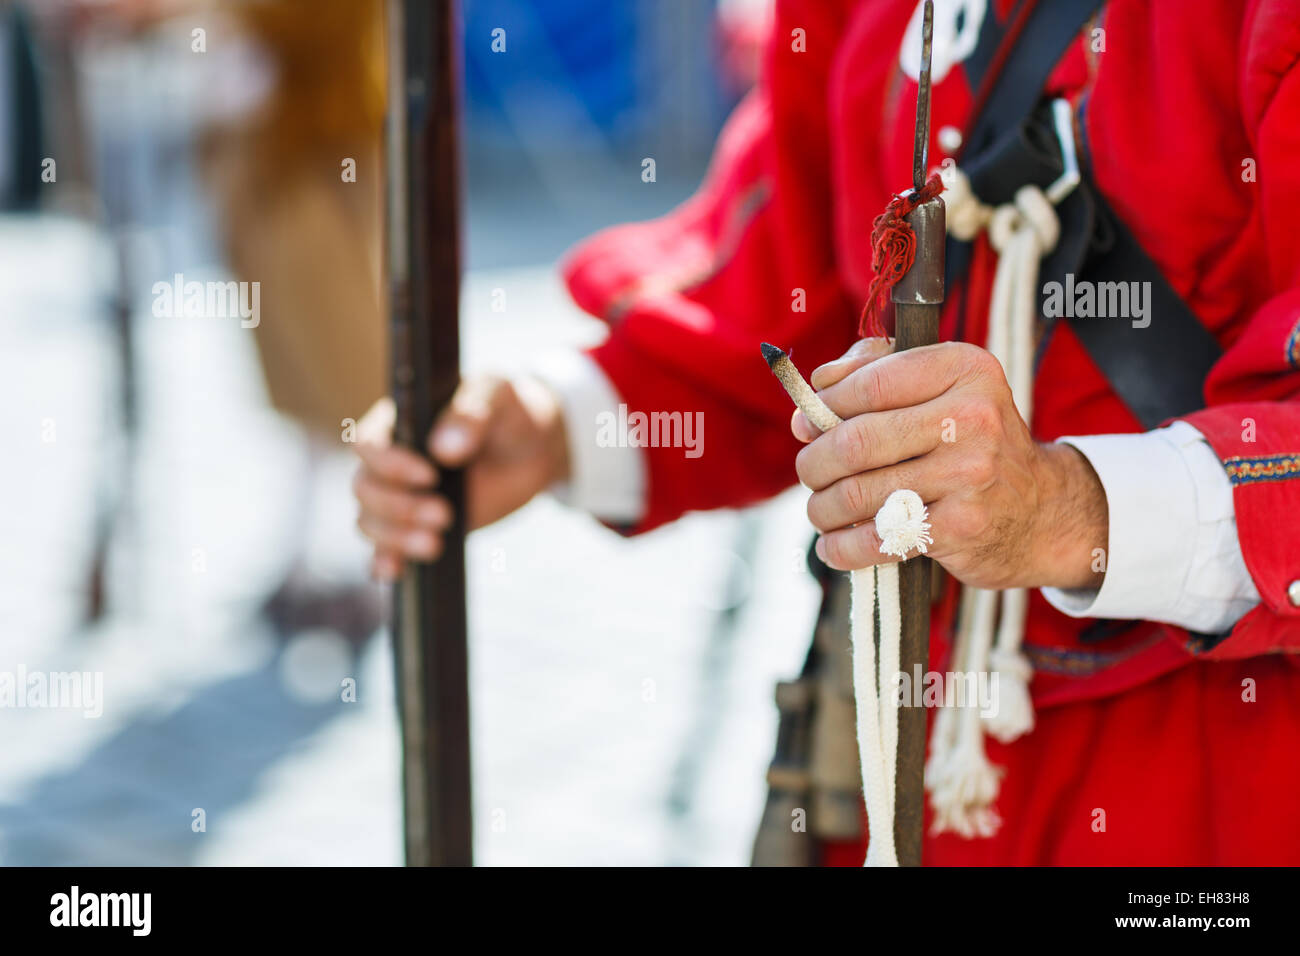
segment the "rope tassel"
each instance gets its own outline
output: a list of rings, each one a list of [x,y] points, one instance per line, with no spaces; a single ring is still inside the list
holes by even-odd
[[[984,719],[985,727],[989,734],[1004,743],[1009,743],[1032,730],[1034,726],[1034,713],[1028,685],[1032,675],[1032,667],[1021,651],[1027,607],[1028,592],[1023,589],[1010,589],[1002,593],[1002,604],[996,642],[989,655],[988,668],[991,675],[996,675],[995,705]]]

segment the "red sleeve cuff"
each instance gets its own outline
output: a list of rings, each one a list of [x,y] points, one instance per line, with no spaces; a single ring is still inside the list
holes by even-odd
[[[1231,637],[1216,647],[1210,656],[1240,657],[1280,650],[1300,650],[1300,405],[1281,402],[1256,402],[1211,407],[1184,417],[1202,433],[1222,462],[1232,484],[1238,535],[1243,557],[1263,603],[1239,622]]]

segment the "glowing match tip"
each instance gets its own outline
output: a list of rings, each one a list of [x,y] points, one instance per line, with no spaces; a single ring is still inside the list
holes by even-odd
[[[785,352],[775,346],[765,342],[760,345],[762,354],[770,369],[774,369],[777,362],[787,357]]]

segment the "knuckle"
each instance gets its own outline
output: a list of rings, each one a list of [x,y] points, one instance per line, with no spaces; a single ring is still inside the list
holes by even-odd
[[[869,459],[870,444],[863,428],[854,421],[849,421],[838,427],[832,432],[831,449],[838,462],[851,468],[863,468]]]
[[[980,451],[963,456],[958,472],[958,476],[960,481],[967,486],[982,489],[988,486],[994,480],[996,467],[993,455]]]
[[[400,523],[409,524],[414,523],[419,503],[415,497],[407,494],[394,493],[389,495],[386,504],[392,519]]]
[[[884,366],[872,363],[853,373],[852,395],[858,408],[873,410],[885,407],[888,395],[886,377],[883,372]]]
[[[865,489],[859,476],[851,476],[841,481],[840,495],[848,514],[855,517],[860,516],[866,512],[868,503]]]
[[[370,451],[367,463],[367,471],[374,477],[385,478],[399,474],[401,470],[401,454],[395,447],[390,446],[385,448],[373,447]]]
[[[959,350],[964,366],[968,372],[978,375],[987,375],[996,370],[1000,375],[1001,371],[1001,363],[986,349],[970,343],[953,343]]]
[[[1001,429],[1001,414],[995,402],[990,398],[981,396],[970,401],[966,410],[966,417],[969,425],[976,434],[987,437],[997,434]]]
[[[983,538],[991,522],[991,518],[988,507],[978,502],[969,502],[958,508],[954,514],[951,524],[953,532],[961,539],[968,541],[976,541]]]

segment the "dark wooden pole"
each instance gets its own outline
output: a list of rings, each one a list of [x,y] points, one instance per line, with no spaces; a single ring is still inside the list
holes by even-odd
[[[938,342],[939,315],[944,296],[945,207],[941,197],[922,204],[906,217],[916,236],[916,257],[911,268],[890,291],[896,312],[896,352]],[[920,866],[923,830],[924,768],[928,726],[926,709],[909,698],[900,709],[895,799],[895,841],[898,860],[901,866]],[[912,681],[928,669],[929,645],[931,560],[919,555],[903,562],[899,569],[901,614],[900,670]],[[930,59],[933,15],[932,2],[925,3],[922,65],[918,95],[913,165],[914,189],[921,190],[927,166],[929,131]]]
[[[392,392],[396,406],[395,440],[421,452],[437,414],[449,401],[459,381],[460,215],[458,133],[458,29],[453,0],[390,0],[388,8],[389,106],[389,211],[388,254],[391,302]],[[443,555],[434,563],[411,563],[395,590],[392,623],[401,731],[406,863],[411,866],[472,864],[472,836],[464,544],[464,484],[461,472],[441,470],[440,491],[454,506],[457,524],[446,534]]]

